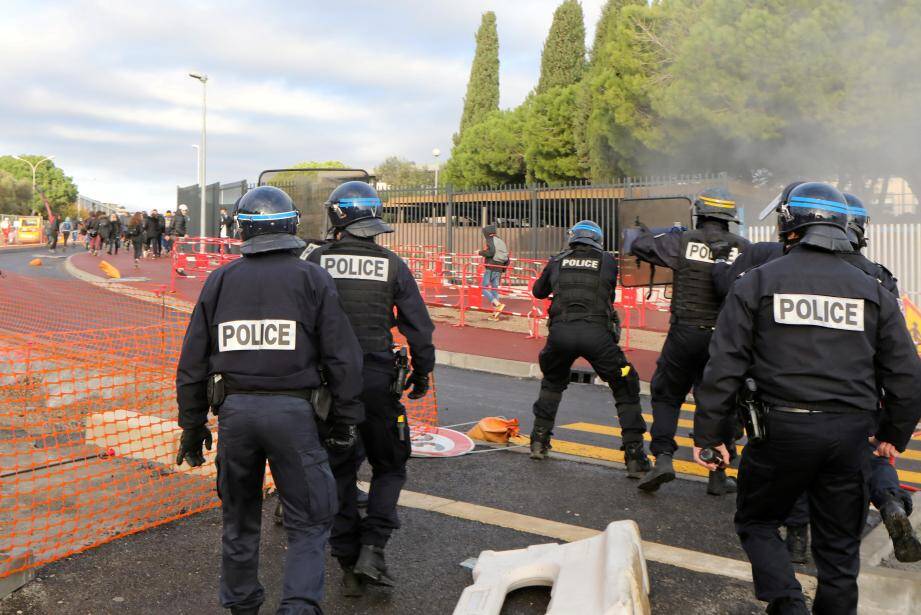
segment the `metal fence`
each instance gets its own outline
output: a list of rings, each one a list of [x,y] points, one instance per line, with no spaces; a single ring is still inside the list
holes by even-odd
[[[882,264],[898,278],[900,290],[916,304],[921,303],[921,224],[911,223],[894,223],[892,224],[871,224],[868,228],[868,245],[864,252],[869,259]],[[753,242],[778,240],[776,226],[756,226],[747,228],[747,237]]]
[[[449,253],[472,253],[483,247],[482,227],[492,223],[498,227],[498,233],[506,242],[512,255],[524,258],[544,258],[557,252],[565,245],[567,230],[579,220],[590,219],[598,223],[605,232],[606,249],[613,250],[617,234],[615,208],[620,199],[677,196],[692,197],[705,187],[727,186],[726,174],[631,178],[611,184],[576,184],[553,187],[513,185],[490,190],[455,191],[450,187],[440,188],[390,189],[379,191],[384,204],[384,218],[395,225],[396,232],[383,238],[383,244],[393,247],[414,246],[435,246]]]

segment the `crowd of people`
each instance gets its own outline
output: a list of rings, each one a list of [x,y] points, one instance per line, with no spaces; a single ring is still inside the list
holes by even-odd
[[[62,221],[56,216],[45,223],[45,234],[48,250],[56,253],[58,242],[62,240],[63,248],[67,249],[69,241],[73,238],[72,244],[82,243],[85,249],[95,256],[103,252],[108,255],[117,255],[120,248],[126,251],[131,250],[136,268],[142,258],[158,258],[171,253],[175,239],[187,236],[189,221],[188,207],[184,204],[179,206],[175,213],[168,209],[163,215],[155,209],[137,212],[129,215],[107,214],[101,211],[93,211],[84,219],[67,217]]]

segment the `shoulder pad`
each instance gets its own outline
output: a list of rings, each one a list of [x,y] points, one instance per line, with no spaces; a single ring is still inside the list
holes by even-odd
[[[880,270],[883,275],[882,277],[888,277],[897,282],[898,280],[890,270],[880,263],[876,263],[880,269]]]
[[[574,252],[574,249],[568,248],[555,255],[550,258],[551,261],[561,260]]]

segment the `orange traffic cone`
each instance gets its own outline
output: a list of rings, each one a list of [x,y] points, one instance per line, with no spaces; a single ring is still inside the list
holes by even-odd
[[[471,429],[466,433],[470,438],[487,442],[502,443],[507,443],[511,437],[519,436],[519,422],[517,418],[509,419],[502,417],[486,417],[480,421]]]
[[[120,271],[115,267],[103,259],[99,264],[99,268],[110,278],[118,279],[121,278]]]

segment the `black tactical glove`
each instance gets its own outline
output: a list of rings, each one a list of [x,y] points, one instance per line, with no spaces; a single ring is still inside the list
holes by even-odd
[[[643,231],[650,234],[653,232],[640,220],[639,216],[637,216],[634,223],[634,226],[638,227]]]
[[[181,465],[184,460],[191,467],[197,467],[202,465],[205,460],[202,451],[202,444],[210,451],[212,447],[212,435],[206,424],[201,426],[190,428],[184,428],[181,436],[180,445],[176,460],[177,466]]]
[[[425,396],[429,389],[429,374],[413,371],[407,378],[403,386],[403,390],[412,389],[408,395],[409,399],[419,399]]]
[[[339,453],[343,453],[355,446],[358,435],[358,431],[357,426],[340,422],[332,422],[323,443],[328,450]]]
[[[730,255],[732,248],[728,241],[714,241],[709,244],[711,255],[714,260],[727,260]]]

